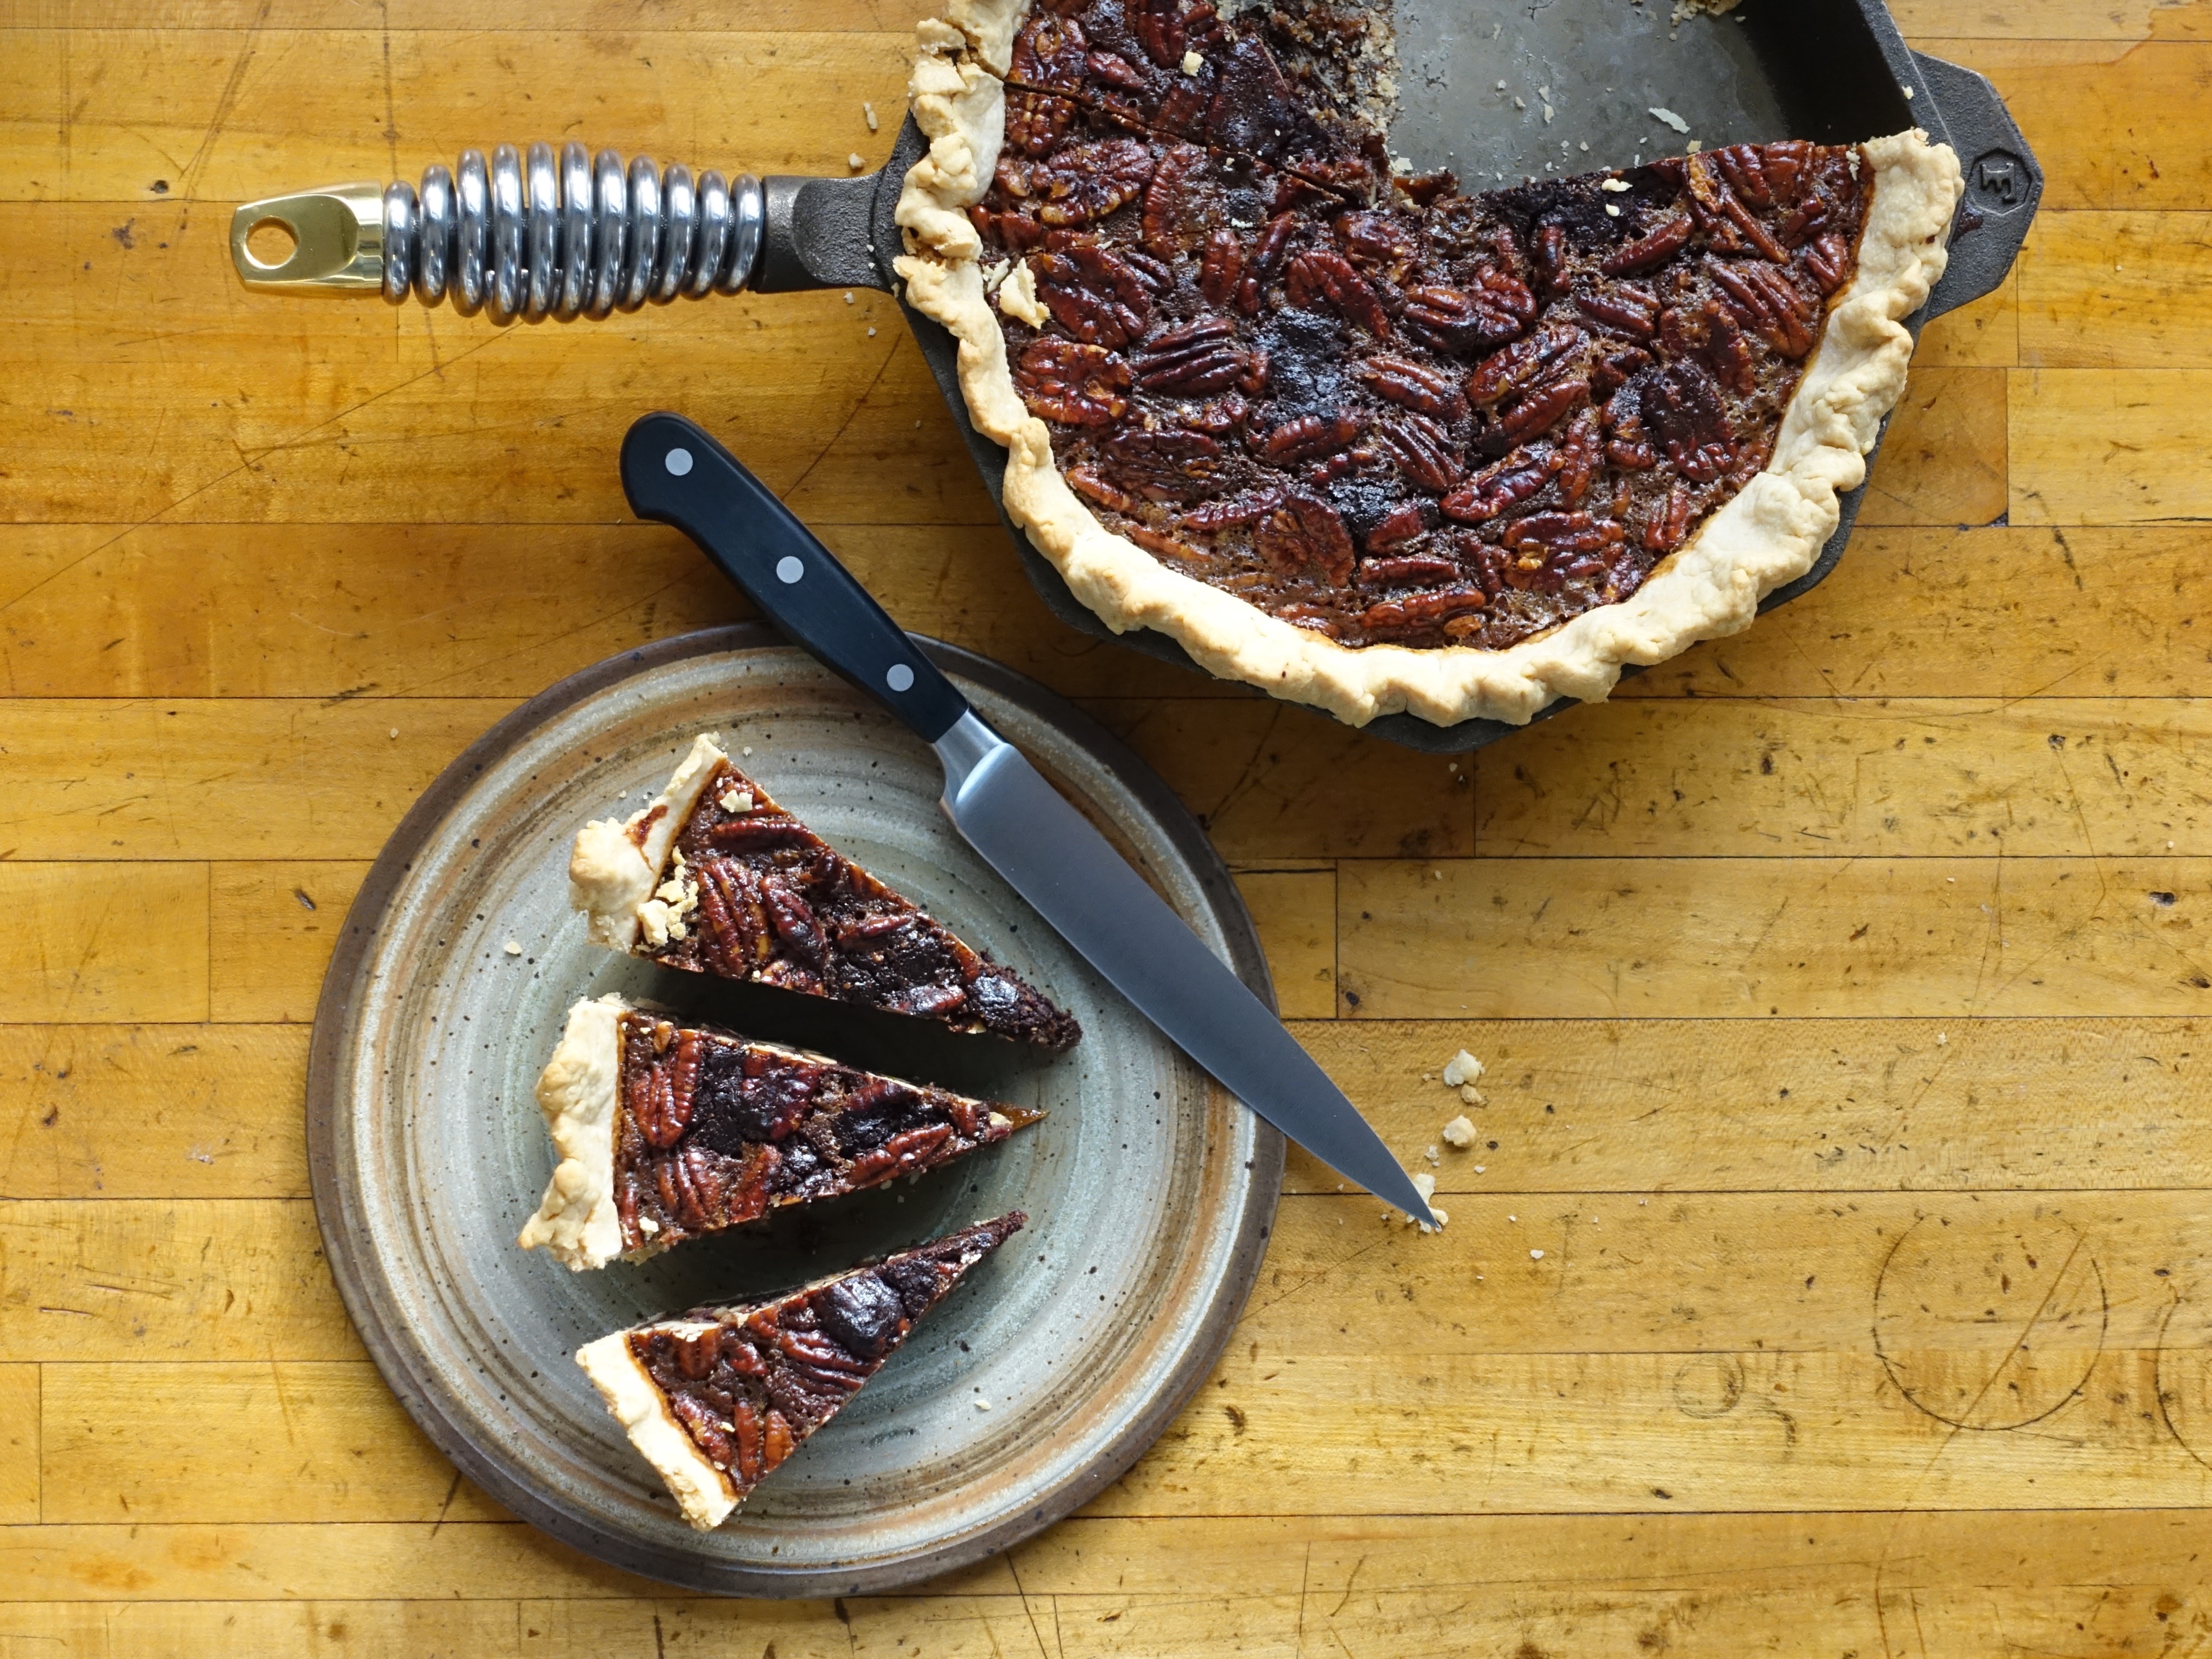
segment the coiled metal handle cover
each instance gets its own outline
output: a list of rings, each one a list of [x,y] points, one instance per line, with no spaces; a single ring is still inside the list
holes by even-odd
[[[378,290],[395,304],[412,297],[428,306],[448,298],[464,315],[484,309],[498,322],[594,316],[714,292],[739,293],[751,283],[760,262],[765,215],[764,190],[753,175],[724,176],[638,157],[627,163],[611,149],[593,155],[573,140],[556,151],[548,143],[463,152],[457,169],[429,166],[417,187],[404,182],[341,185],[245,204],[234,212],[230,236],[234,268],[248,288],[283,292]],[[288,231],[295,245],[281,262],[263,262],[248,246],[254,231],[272,222]]]

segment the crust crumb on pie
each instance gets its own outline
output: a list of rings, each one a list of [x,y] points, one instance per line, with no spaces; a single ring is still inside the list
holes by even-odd
[[[1961,187],[1955,156],[1913,131],[1852,146],[1740,144],[1613,172],[1464,196],[1451,175],[1396,169],[1381,126],[1395,88],[1387,8],[1298,0],[1225,15],[1206,0],[968,0],[921,28],[910,94],[930,153],[910,171],[899,207],[908,300],[957,336],[961,382],[977,428],[1009,448],[1006,510],[1109,626],[1165,631],[1205,667],[1359,723],[1402,709],[1443,724],[1476,716],[1523,722],[1557,696],[1603,697],[1621,671],[1749,624],[1760,597],[1809,568],[1903,384],[1911,314],[1944,266],[1943,238]],[[990,301],[984,266],[1011,270]]]

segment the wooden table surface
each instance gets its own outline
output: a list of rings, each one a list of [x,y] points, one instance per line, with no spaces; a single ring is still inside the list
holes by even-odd
[[[834,173],[889,151],[914,0],[9,0],[0,22],[0,1654],[1073,1655],[2104,1654],[2202,1651],[2212,1625],[2212,1300],[2203,1059],[2212,1015],[2212,6],[2132,0],[1900,0],[1914,44],[1991,75],[2049,170],[2045,210],[2008,288],[1929,330],[1847,558],[1813,596],[1468,763],[1422,757],[1185,675],[1056,625],[1029,589],[893,306],[873,294],[730,299],[565,329],[243,293],[225,256],[232,204],[339,178],[413,175],[466,145],[574,136],[702,165]],[[504,1516],[426,1444],[363,1357],[319,1254],[300,1125],[307,1027],[328,947],[365,866],[414,795],[489,722],[562,674],[643,641],[744,614],[684,541],[627,519],[612,457],[630,418],[679,407],[721,432],[911,625],[998,656],[1083,702],[1160,768],[1237,867],[1299,1034],[1416,1166],[1458,1103],[1430,1073],[1462,1044],[1489,1063],[1475,1149],[1442,1156],[1443,1235],[1413,1236],[1296,1155],[1271,1257],[1219,1374],[1137,1468],[1083,1513],[1007,1556],[909,1596],[782,1606],[686,1600],[599,1567]]]

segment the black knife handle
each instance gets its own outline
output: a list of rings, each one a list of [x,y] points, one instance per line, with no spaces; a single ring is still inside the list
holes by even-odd
[[[854,684],[879,699],[925,740],[933,743],[969,711],[963,697],[811,531],[745,467],[695,422],[671,412],[644,416],[629,428],[621,451],[621,477],[632,510],[642,519],[666,523],[684,532],[789,637]]]

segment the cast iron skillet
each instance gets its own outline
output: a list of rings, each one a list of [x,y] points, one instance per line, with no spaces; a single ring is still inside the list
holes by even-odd
[[[1919,126],[1958,152],[1968,187],[1953,231],[1949,266],[1911,328],[1996,290],[2013,266],[2043,191],[2043,173],[1996,91],[1982,75],[1908,49],[1882,0],[1747,0],[1737,18],[1668,22],[1668,0],[1580,0],[1544,7],[1474,8],[1465,0],[1399,0],[1401,111],[1391,138],[1419,166],[1454,165],[1469,191],[1554,168],[1563,175],[1680,152],[1692,136],[1704,146],[1787,137],[1842,143]],[[765,292],[866,286],[899,294],[891,264],[901,246],[893,212],[905,173],[927,146],[909,117],[883,171],[854,179],[768,178],[763,245],[752,288]],[[1055,616],[1071,626],[1203,673],[1174,641],[1148,629],[1116,635],[1071,592],[1056,569],[1007,521],[1030,580]],[[1006,453],[973,428],[958,386],[952,337],[901,301],[912,330],[988,489],[1001,497]],[[1487,719],[1442,726],[1404,713],[1376,719],[1363,729],[1408,747],[1439,754],[1475,750],[1522,728]],[[1808,574],[1767,596],[1761,611],[1788,602],[1824,580],[1843,555],[1864,487],[1843,498],[1839,526]],[[1682,135],[1650,111],[1668,109],[1691,129]],[[1540,713],[1540,720],[1574,705],[1563,698]]]

